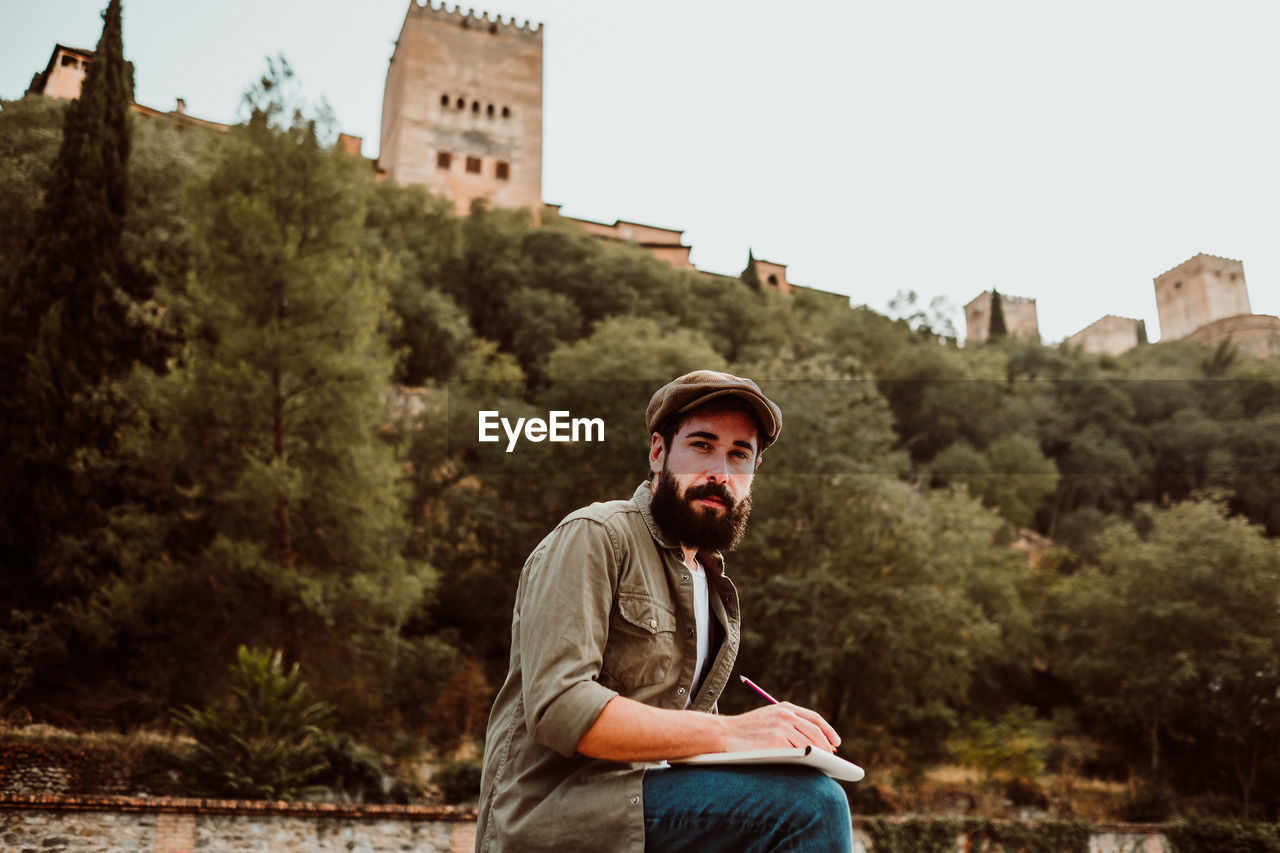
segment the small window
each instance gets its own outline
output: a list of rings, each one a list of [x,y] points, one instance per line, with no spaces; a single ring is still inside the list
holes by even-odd
[[[498,25],[495,23],[491,23],[488,31],[492,34],[498,34]]]
[[[466,164],[465,168],[468,173],[472,173],[479,174],[481,171],[481,158],[469,156],[466,159]]]
[[[503,180],[508,180],[510,176],[510,166],[508,162],[498,161],[495,165],[495,174],[498,179]]]
[[[472,113],[478,113],[480,109],[480,105],[478,101],[474,101],[472,104]]]
[[[510,108],[506,106],[503,106],[501,112],[503,118],[510,117],[511,113]]]
[[[451,168],[452,156],[450,152],[440,151],[437,154],[437,169],[447,170]]]
[[[448,107],[450,102],[450,97],[446,94],[442,94],[441,99],[441,107]]]
[[[487,116],[493,117],[495,113],[495,108],[493,104],[489,104],[487,107]]]
[[[465,109],[465,99],[459,97],[456,102],[456,109]]]
[[[78,64],[76,58],[68,54],[62,54],[60,63],[62,67],[77,67]]]
[[[777,287],[778,283],[778,279],[776,274],[769,275],[767,280],[769,285]]]

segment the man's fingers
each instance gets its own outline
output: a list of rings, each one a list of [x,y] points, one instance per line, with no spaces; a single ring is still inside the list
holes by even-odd
[[[825,720],[822,716],[811,710],[787,703],[781,703],[789,708],[805,724],[796,726],[814,746],[831,751],[841,743],[840,738],[838,734]]]

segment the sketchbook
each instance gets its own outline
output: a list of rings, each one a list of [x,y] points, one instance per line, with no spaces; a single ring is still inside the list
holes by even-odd
[[[801,748],[786,748],[702,754],[680,759],[671,759],[667,763],[672,765],[681,764],[715,765],[722,764],[795,764],[813,767],[835,779],[853,782],[861,780],[865,776],[863,768],[831,753],[808,746]]]

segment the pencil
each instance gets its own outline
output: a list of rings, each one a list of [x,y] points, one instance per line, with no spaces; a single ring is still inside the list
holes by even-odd
[[[778,700],[774,698],[744,675],[740,675],[740,680],[749,688],[758,694],[771,704],[779,704]]]

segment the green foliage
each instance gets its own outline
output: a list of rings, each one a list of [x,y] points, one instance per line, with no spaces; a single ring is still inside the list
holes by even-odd
[[[952,753],[961,764],[979,769],[989,777],[1010,780],[1032,780],[1044,770],[1044,756],[1047,748],[1045,724],[1037,721],[1033,709],[1026,707],[1015,707],[994,721],[975,719],[968,722],[961,734],[948,743]]]
[[[1008,332],[1003,310],[1002,299],[997,291],[993,289],[991,303],[991,314],[989,322],[988,340],[998,340],[1007,336]]]
[[[1150,774],[1159,779],[1162,746],[1195,736],[1199,741],[1200,764],[1218,765],[1237,781],[1243,809],[1248,810],[1259,771],[1275,762],[1277,745],[1272,734],[1280,723],[1280,617],[1274,604],[1280,597],[1280,548],[1244,519],[1230,516],[1221,501],[1200,500],[1145,511],[1140,528],[1114,524],[1099,540],[1099,567],[1070,577],[1055,594],[1053,618],[1059,626],[1056,665],[1096,710],[1129,727],[1145,746]]]
[[[281,653],[241,647],[237,651],[237,660],[232,669],[231,699],[227,703],[198,709],[187,706],[173,713],[173,721],[196,741],[188,762],[192,781],[210,795],[254,799],[296,799],[313,791],[320,775],[326,770],[324,729],[333,718],[333,706],[311,700],[296,663],[286,670]]]
[[[1020,851],[1024,853],[1086,853],[1092,831],[1090,825],[1080,822],[1049,821],[1028,823],[1002,822],[980,819],[926,818],[912,818],[905,821],[871,820],[866,825],[875,853],[949,853],[957,849],[957,839],[963,835],[968,838],[963,849],[975,853],[996,853],[1000,851]]]
[[[449,761],[442,766],[432,775],[432,782],[439,787],[445,804],[456,804],[475,801],[479,798],[481,781],[481,766],[475,762],[465,761]]]
[[[1178,823],[1168,828],[1166,834],[1174,853],[1275,853],[1280,850],[1280,827],[1274,824],[1197,818]]]

